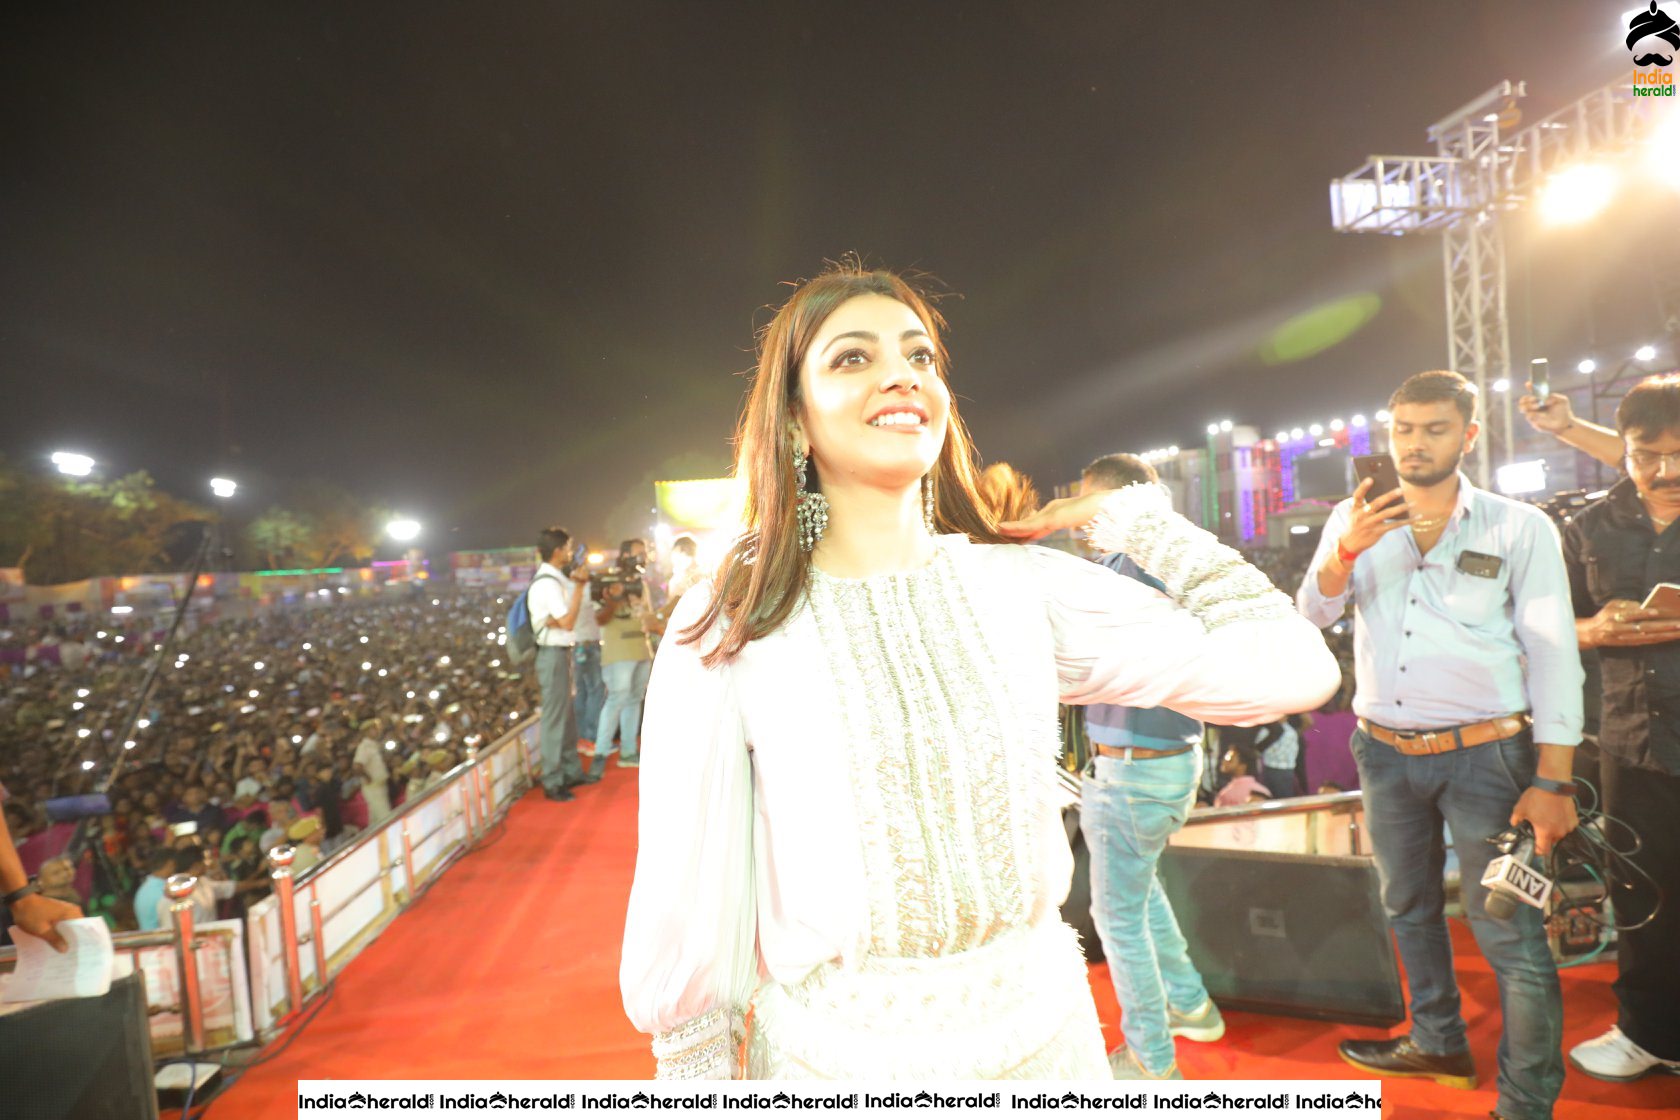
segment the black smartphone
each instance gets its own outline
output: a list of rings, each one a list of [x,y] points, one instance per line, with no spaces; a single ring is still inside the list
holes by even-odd
[[[1367,493],[1367,500],[1373,500],[1387,493],[1399,488],[1400,483],[1396,466],[1392,456],[1387,454],[1374,454],[1354,457],[1353,461],[1358,482],[1373,478],[1373,485]]]
[[[1548,399],[1550,393],[1549,376],[1549,362],[1545,357],[1531,361],[1529,382],[1532,388],[1532,394],[1538,402],[1543,403]]]
[[[1391,455],[1385,454],[1354,456],[1353,462],[1358,481],[1372,479],[1373,483],[1366,495],[1366,501],[1374,501],[1384,495],[1399,488],[1400,483],[1396,465]],[[1386,519],[1389,521],[1406,521],[1408,514],[1403,503],[1395,508],[1395,515]]]

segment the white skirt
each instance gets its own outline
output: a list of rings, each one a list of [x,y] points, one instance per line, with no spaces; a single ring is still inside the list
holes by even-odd
[[[979,949],[932,958],[868,958],[851,971],[834,964],[822,965],[797,985],[766,984],[755,994],[747,1076],[756,1079],[915,1080],[1110,1080],[1111,1072],[1076,933],[1058,920],[1042,926],[1008,931]]]

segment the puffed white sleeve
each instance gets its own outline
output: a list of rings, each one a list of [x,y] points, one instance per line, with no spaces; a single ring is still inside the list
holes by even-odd
[[[1340,684],[1339,668],[1317,628],[1298,614],[1290,600],[1235,551],[1173,512],[1164,490],[1148,484],[1127,487],[1109,494],[1087,531],[1093,545],[1105,552],[1123,552],[1167,587],[1165,596],[1100,565],[1047,549],[1030,548],[1051,621],[1062,701],[1071,704],[1109,703],[1135,707],[1165,707],[1195,719],[1229,725],[1256,725],[1319,706]]]
[[[758,977],[752,835],[752,766],[730,668],[706,669],[700,657],[717,643],[716,629],[698,644],[683,644],[680,635],[703,615],[712,587],[707,582],[690,590],[678,604],[651,671],[641,741],[637,859],[626,921],[620,971],[621,994],[628,1018],[641,1031],[653,1034],[659,1078],[735,1078],[745,1011]]]

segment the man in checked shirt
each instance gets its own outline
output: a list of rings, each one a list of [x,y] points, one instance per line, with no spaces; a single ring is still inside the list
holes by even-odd
[[[1351,743],[1362,781],[1365,817],[1386,906],[1410,985],[1411,1034],[1392,1040],[1344,1040],[1339,1049],[1344,1061],[1384,1077],[1422,1076],[1456,1088],[1476,1085],[1443,910],[1444,823],[1450,828],[1460,865],[1463,906],[1480,949],[1495,972],[1504,1014],[1495,1116],[1511,1120],[1548,1120],[1563,1080],[1561,993],[1539,910],[1524,905],[1505,921],[1488,915],[1482,873],[1497,853],[1489,839],[1518,821],[1530,823],[1542,854],[1576,826],[1571,756],[1581,736],[1583,684],[1569,586],[1556,531],[1541,510],[1476,488],[1458,469],[1477,437],[1474,387],[1459,374],[1436,370],[1408,378],[1391,398],[1390,442],[1402,485],[1388,494],[1372,494],[1369,479],[1333,511],[1296,598],[1301,612],[1323,628],[1338,620],[1351,597],[1355,614],[1356,733]]]

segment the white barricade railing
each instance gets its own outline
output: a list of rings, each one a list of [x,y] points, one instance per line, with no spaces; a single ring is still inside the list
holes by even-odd
[[[1358,791],[1275,800],[1229,807],[1193,809],[1184,827],[1168,841],[1175,846],[1250,850],[1315,855],[1362,855],[1363,804]]]
[[[119,978],[140,968],[145,977],[153,1052],[164,1056],[244,1045],[270,1035],[308,1003],[351,960],[493,826],[532,784],[541,764],[537,757],[538,721],[534,716],[448,773],[441,780],[294,881],[290,873],[291,849],[270,852],[275,892],[249,908],[246,918],[193,925],[189,904],[176,908],[174,929],[113,935]],[[190,876],[172,877],[170,895],[185,900],[194,885]],[[0,949],[0,967],[15,963],[15,949]]]
[[[441,782],[404,805],[390,817],[359,834],[352,843],[288,885],[289,872],[275,871],[276,891],[248,911],[249,971],[256,1030],[266,1034],[296,1009],[297,995],[304,1004],[328,982],[492,826],[530,785],[539,724],[534,717],[448,773]],[[288,939],[281,910],[290,896],[295,937]]]

